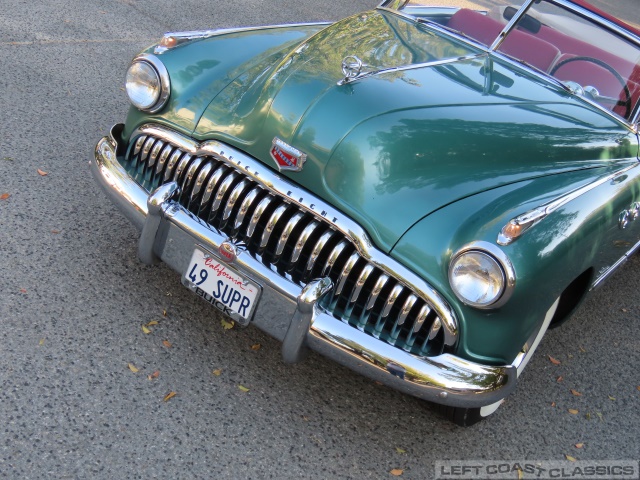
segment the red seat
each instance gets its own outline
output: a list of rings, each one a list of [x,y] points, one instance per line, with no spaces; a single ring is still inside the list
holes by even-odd
[[[498,49],[508,55],[522,60],[543,71],[548,71],[560,55],[560,51],[553,45],[532,35],[522,31],[513,30]],[[498,21],[470,9],[460,9],[452,16],[447,25],[487,45],[491,45],[505,26]]]

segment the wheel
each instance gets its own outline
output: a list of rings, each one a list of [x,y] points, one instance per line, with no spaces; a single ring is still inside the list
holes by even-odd
[[[578,56],[574,57],[571,57],[561,61],[554,66],[549,75],[553,75],[563,66],[573,62],[582,61],[596,64],[608,71],[616,78],[623,88],[625,96],[625,100],[620,100],[615,103],[616,105],[625,107],[625,113],[623,117],[628,118],[631,112],[632,102],[632,96],[629,88],[624,78],[612,66],[601,60],[587,56]]]
[[[474,425],[495,412],[504,401],[502,400],[493,404],[478,408],[464,408],[441,405],[437,406],[438,411],[449,420],[459,426],[466,427]],[[537,333],[533,337],[532,341],[528,341],[522,349],[526,352],[517,366],[517,374],[518,378],[529,361],[547,330],[553,318],[559,304],[560,298],[558,298],[549,309],[546,313],[543,321]]]

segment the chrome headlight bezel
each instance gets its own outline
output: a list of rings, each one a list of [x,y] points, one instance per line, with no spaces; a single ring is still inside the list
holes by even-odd
[[[478,241],[466,245],[460,249],[452,256],[449,264],[448,277],[449,283],[453,292],[460,301],[466,305],[480,309],[495,309],[501,307],[509,300],[513,293],[516,282],[516,274],[512,263],[506,254],[497,246],[488,242]],[[502,283],[499,293],[490,301],[486,303],[480,303],[464,297],[456,288],[453,275],[455,266],[458,261],[467,254],[479,254],[483,255],[495,263],[499,271],[501,277]]]
[[[157,77],[159,85],[159,90],[157,96],[153,102],[149,102],[149,106],[136,104],[129,93],[129,84],[125,79],[125,89],[130,100],[133,105],[140,110],[150,113],[156,113],[162,109],[166,104],[170,95],[171,86],[169,74],[162,61],[156,56],[152,54],[140,54],[133,59],[127,71],[126,78],[134,65],[141,63],[145,64],[152,69]]]

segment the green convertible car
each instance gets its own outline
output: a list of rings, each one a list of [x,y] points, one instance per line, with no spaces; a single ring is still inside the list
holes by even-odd
[[[97,181],[127,217],[141,230],[138,252],[143,263],[164,262],[181,274],[184,286],[241,325],[253,324],[281,340],[284,362],[299,362],[309,348],[391,387],[440,405],[451,421],[468,426],[494,412],[508,394],[548,328],[562,323],[584,297],[614,272],[640,244],[640,178],[638,124],[640,113],[640,11],[602,11],[613,2],[572,0],[386,0],[376,9],[334,22],[172,33],[134,58],[126,74],[126,87],[132,106],[125,123],[117,125],[97,145],[91,168]]]

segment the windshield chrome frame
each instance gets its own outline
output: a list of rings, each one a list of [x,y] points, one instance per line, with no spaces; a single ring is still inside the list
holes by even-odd
[[[497,56],[544,79],[552,81],[567,91],[570,91],[563,83],[551,76],[511,57],[497,50],[518,22],[537,0],[525,0],[521,6],[490,46],[483,44],[463,35],[459,35],[434,23],[428,22],[419,23],[446,35],[452,36],[458,40]],[[574,3],[570,0],[544,0],[547,2],[568,10],[587,20],[593,21],[604,28],[621,37],[640,48],[640,37],[603,17]],[[577,98],[584,101],[610,116],[637,134],[639,130],[640,114],[640,101],[628,120],[588,98],[573,94]],[[410,0],[384,0],[376,8],[418,22],[417,18],[399,10],[407,4]]]

